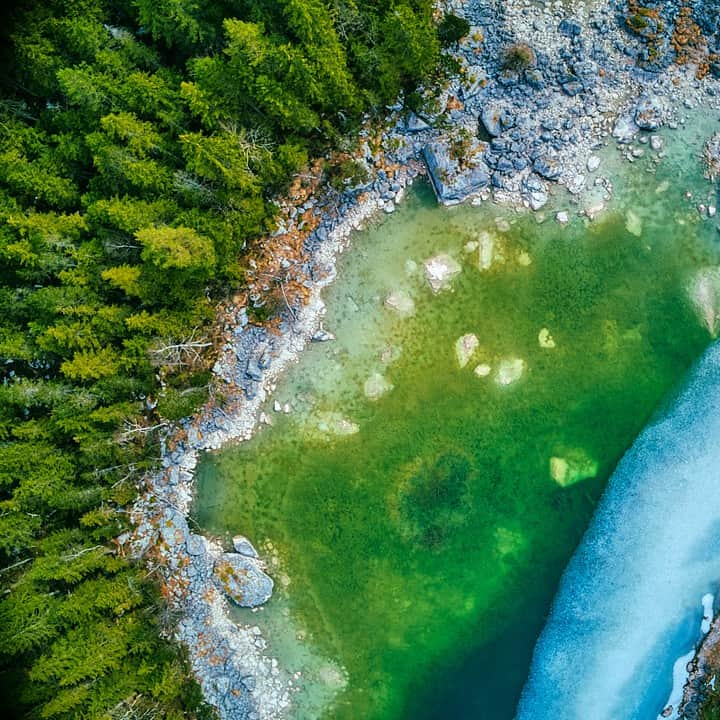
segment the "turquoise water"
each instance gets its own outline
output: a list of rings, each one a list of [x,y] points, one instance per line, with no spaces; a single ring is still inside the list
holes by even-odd
[[[238,612],[238,619],[263,625],[282,664],[303,668],[296,718],[512,718],[534,646],[564,566],[584,531],[609,474],[664,395],[675,385],[712,338],[687,295],[697,272],[718,264],[717,232],[694,208],[712,194],[695,161],[707,128],[700,125],[668,137],[668,155],[656,169],[648,156],[628,167],[606,154],[617,196],[593,222],[575,215],[577,201],[558,193],[554,209],[569,208],[572,220],[565,228],[552,220],[493,206],[437,208],[427,186],[419,184],[396,212],[359,234],[341,263],[338,281],[327,293],[326,327],[337,334],[337,342],[311,346],[285,378],[273,399],[292,405],[290,414],[267,412],[274,420],[249,442],[206,456],[200,468],[196,518],[215,535],[246,534],[261,547],[278,585],[275,596],[261,613]],[[459,269],[447,289],[433,293],[424,273],[423,262],[441,253],[454,259]]]

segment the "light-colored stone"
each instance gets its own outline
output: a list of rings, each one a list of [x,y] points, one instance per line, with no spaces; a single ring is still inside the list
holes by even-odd
[[[555,341],[550,332],[547,328],[542,328],[539,332],[538,337],[538,341],[541,348],[547,349],[551,349],[556,347]]]
[[[526,368],[526,364],[524,360],[516,357],[509,357],[501,360],[498,365],[496,377],[496,382],[502,386],[506,386],[516,382],[521,378],[524,373]]]
[[[365,396],[369,399],[374,400],[378,399],[392,390],[394,386],[382,375],[376,372],[371,375],[365,382],[363,387]]]
[[[469,362],[478,347],[479,343],[477,336],[471,333],[468,333],[458,338],[455,344],[455,354],[460,368],[464,368]]]
[[[625,226],[628,232],[637,237],[641,237],[643,230],[643,223],[641,218],[632,210],[628,210],[626,213],[626,221]]]
[[[395,290],[388,295],[384,301],[385,306],[393,310],[402,316],[411,316],[415,310],[415,304],[411,296],[405,290]]]
[[[450,288],[453,278],[461,272],[461,267],[457,261],[451,256],[445,253],[441,253],[425,261],[424,265],[426,277],[433,292],[437,293]]]
[[[599,468],[598,462],[592,458],[583,449],[570,449],[562,456],[554,456],[549,459],[549,472],[552,479],[559,485],[563,487],[571,485],[580,481],[592,478],[596,476]]]
[[[491,373],[492,369],[491,365],[486,363],[482,363],[477,365],[474,369],[475,375],[479,377],[487,377]]]

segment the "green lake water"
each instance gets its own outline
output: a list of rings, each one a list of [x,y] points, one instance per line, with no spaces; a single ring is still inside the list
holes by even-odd
[[[289,415],[265,409],[274,422],[249,442],[206,456],[199,469],[195,519],[215,535],[245,534],[259,546],[276,581],[276,594],[259,612],[237,610],[238,620],[261,624],[280,663],[302,671],[296,718],[376,719],[476,718],[510,720],[559,577],[582,534],[614,465],[657,406],[711,339],[687,297],[693,274],[720,261],[714,220],[701,219],[695,205],[712,197],[696,159],[709,125],[700,120],[693,128],[667,135],[667,156],[655,172],[648,158],[620,165],[613,148],[605,152],[603,165],[614,167],[615,200],[591,223],[575,216],[571,197],[559,193],[543,224],[536,216],[494,206],[438,208],[427,186],[419,183],[396,212],[356,236],[327,295],[326,328],[337,334],[336,342],[312,345],[282,381],[273,399],[293,404]],[[453,256],[462,267],[448,291],[432,293],[421,263],[439,252]],[[479,343],[465,368],[456,357],[456,340],[472,332]],[[398,313],[383,302],[394,290],[413,300],[414,312]],[[483,264],[475,243],[490,236],[495,248]],[[571,210],[571,221],[565,228],[553,220],[555,209]],[[503,386],[497,371],[511,375],[522,370],[521,377]]]

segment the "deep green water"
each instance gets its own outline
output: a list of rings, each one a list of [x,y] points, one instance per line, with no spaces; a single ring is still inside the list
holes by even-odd
[[[267,607],[254,615],[238,610],[240,620],[263,624],[281,661],[304,670],[297,718],[321,717],[320,705],[336,694],[324,718],[352,719],[511,718],[533,649],[562,569],[579,540],[611,470],[661,399],[711,340],[686,296],[693,273],[719,261],[714,222],[701,220],[694,204],[707,200],[710,187],[702,180],[695,157],[706,128],[670,136],[669,155],[655,173],[646,159],[616,168],[616,200],[592,224],[574,216],[567,227],[518,213],[492,206],[438,209],[425,185],[418,186],[396,213],[361,234],[342,261],[339,278],[327,295],[329,309],[325,325],[339,336],[335,343],[311,346],[279,387],[275,397],[294,406],[289,416],[267,410],[275,422],[249,442],[207,457],[200,467],[196,517],[209,531],[220,535],[242,533],[263,547],[279,589]],[[450,253],[463,267],[449,291],[433,295],[423,274],[422,262],[438,252]],[[484,230],[494,238],[495,252],[491,268],[479,270],[479,252],[465,250]],[[523,376],[505,387],[496,382],[498,365],[512,357],[525,361]],[[406,317],[383,305],[388,292],[402,290],[414,299],[415,313]],[[458,366],[455,341],[469,332],[478,336],[479,346],[466,368]],[[564,486],[551,477],[551,457],[557,474],[563,460],[589,477]],[[364,396],[365,381],[378,374],[393,387],[375,401]],[[537,336],[547,328],[556,347],[541,347]],[[557,208],[574,209],[568,196],[557,197]],[[491,374],[479,378],[474,367],[489,364]]]

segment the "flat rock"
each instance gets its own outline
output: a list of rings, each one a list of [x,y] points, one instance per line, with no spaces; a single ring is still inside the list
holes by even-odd
[[[241,607],[256,607],[265,603],[271,597],[273,589],[273,581],[262,569],[258,559],[235,553],[223,553],[222,557],[215,562],[214,573],[223,590],[228,597]]]
[[[596,155],[592,155],[588,157],[586,165],[588,172],[594,172],[599,169],[601,162],[600,158]]]
[[[437,293],[450,287],[452,281],[455,276],[461,272],[461,267],[457,261],[452,257],[446,254],[442,253],[431,258],[424,263],[426,277],[434,293]]]

